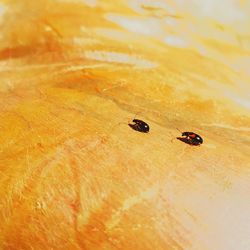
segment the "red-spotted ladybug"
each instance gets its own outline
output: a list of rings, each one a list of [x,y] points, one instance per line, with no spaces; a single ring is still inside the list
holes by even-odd
[[[177,139],[182,141],[190,145],[197,146],[198,146],[203,143],[203,141],[202,137],[195,133],[191,132],[182,132],[182,136],[184,137],[177,137]]]
[[[140,132],[144,133],[148,133],[150,128],[149,129],[149,125],[145,122],[141,120],[137,119],[133,119],[134,124],[129,123],[128,125],[133,129]]]

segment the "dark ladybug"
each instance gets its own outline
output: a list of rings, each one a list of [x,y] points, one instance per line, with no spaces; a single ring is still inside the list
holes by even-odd
[[[203,143],[203,139],[198,134],[191,132],[182,132],[182,137],[177,137],[177,139],[182,141],[190,145],[197,146],[198,146]]]
[[[137,119],[133,119],[133,124],[129,123],[128,125],[133,129],[140,132],[144,133],[148,133],[149,131],[149,125],[145,122],[141,120]]]

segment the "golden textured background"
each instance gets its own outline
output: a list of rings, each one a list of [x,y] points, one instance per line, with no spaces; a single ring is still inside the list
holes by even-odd
[[[119,249],[152,250],[250,250],[250,245],[250,55],[250,1],[236,1],[161,0],[157,1],[141,0],[114,1],[108,0],[20,0],[2,0],[0,7],[0,231],[0,249],[79,249],[108,250]],[[204,144],[199,147],[192,147],[174,138],[180,134],[177,128],[183,131],[193,131],[203,136]],[[126,125],[137,113],[137,118],[147,121],[151,129],[149,134],[143,134],[132,130]]]

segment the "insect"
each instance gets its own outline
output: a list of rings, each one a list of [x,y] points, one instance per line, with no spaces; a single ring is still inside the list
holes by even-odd
[[[140,132],[144,133],[148,133],[150,128],[149,129],[149,125],[145,122],[141,120],[137,119],[133,119],[133,124],[129,123],[128,125],[133,129]]]
[[[198,146],[203,143],[203,141],[202,137],[195,133],[191,132],[182,132],[182,137],[177,137],[177,139],[182,141],[190,145],[194,146]]]

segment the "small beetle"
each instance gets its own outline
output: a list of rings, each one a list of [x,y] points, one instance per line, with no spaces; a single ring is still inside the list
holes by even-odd
[[[129,123],[128,125],[133,129],[140,132],[144,133],[148,133],[149,131],[149,125],[145,122],[141,120],[137,119],[133,119],[134,124]]]
[[[203,143],[203,139],[198,134],[191,132],[182,132],[182,136],[184,137],[178,137],[176,138],[190,145],[194,146],[198,146]]]

